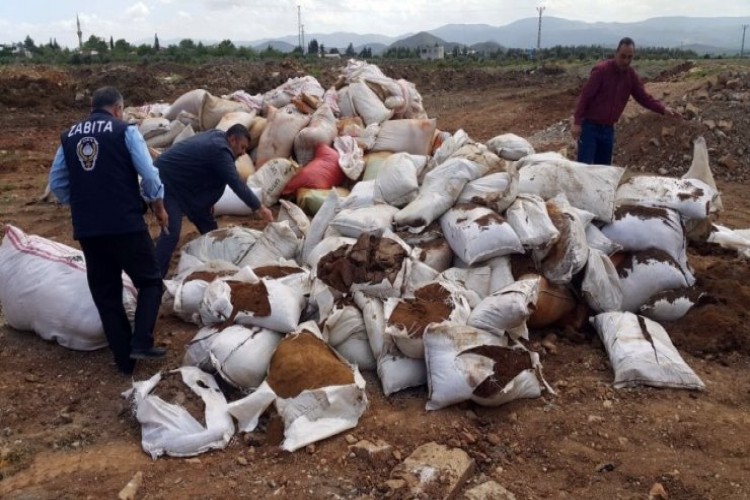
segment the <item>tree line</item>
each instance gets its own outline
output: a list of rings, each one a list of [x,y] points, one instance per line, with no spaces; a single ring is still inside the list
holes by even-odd
[[[249,60],[296,58],[315,58],[327,55],[366,59],[380,58],[387,59],[418,59],[426,47],[390,47],[381,54],[373,54],[372,48],[366,47],[357,51],[351,42],[343,51],[336,47],[328,48],[313,38],[304,50],[299,45],[289,54],[274,48],[269,44],[263,51],[244,46],[236,46],[232,41],[227,39],[215,44],[208,45],[188,39],[183,39],[177,44],[162,46],[156,34],[152,44],[132,45],[124,39],[115,40],[111,37],[107,40],[92,34],[83,44],[82,50],[61,47],[54,38],[47,43],[37,45],[29,35],[23,42],[0,45],[0,64],[29,60],[36,63],[83,64],[118,62],[154,62],[167,61],[183,63],[199,63],[218,58]],[[557,61],[580,61],[606,58],[613,53],[613,49],[595,45],[564,46],[560,45],[539,50],[497,47],[478,49],[451,43],[452,49],[445,51],[445,59],[476,61],[494,61],[500,63],[509,63],[532,60]],[[642,59],[694,59],[699,57],[697,53],[691,50],[657,47],[638,47],[638,57]]]

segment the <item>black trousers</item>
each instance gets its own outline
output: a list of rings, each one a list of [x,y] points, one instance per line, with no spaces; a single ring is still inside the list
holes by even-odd
[[[155,257],[153,241],[147,231],[141,232],[83,238],[79,240],[86,261],[88,285],[102,322],[105,334],[119,370],[125,373],[132,373],[136,362],[129,357],[132,348],[147,349],[153,345],[153,332],[159,310],[163,288],[160,270]],[[123,284],[121,275],[123,271],[130,277],[138,292],[134,326],[132,330],[123,304]]]

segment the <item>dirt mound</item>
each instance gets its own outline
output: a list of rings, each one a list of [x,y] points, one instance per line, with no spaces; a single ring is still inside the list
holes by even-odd
[[[694,267],[697,280],[695,288],[705,292],[706,296],[682,319],[666,326],[675,345],[682,349],[697,355],[729,353],[733,351],[750,354],[750,325],[746,313],[727,314],[728,311],[744,311],[750,302],[750,271],[746,260],[739,258],[734,251],[718,260],[713,255],[690,255],[690,262]]]

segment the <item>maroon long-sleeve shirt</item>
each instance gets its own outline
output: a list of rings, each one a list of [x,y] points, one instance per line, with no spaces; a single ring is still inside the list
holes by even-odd
[[[660,102],[647,93],[636,71],[631,66],[624,69],[619,69],[614,60],[607,60],[599,63],[592,69],[590,76],[581,93],[574,117],[574,124],[579,125],[585,120],[600,125],[614,125],[621,115],[631,94],[641,106],[660,114],[665,114],[665,106]]]

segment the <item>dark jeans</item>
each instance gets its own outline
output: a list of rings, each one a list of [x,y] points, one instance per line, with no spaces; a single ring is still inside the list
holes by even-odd
[[[163,230],[156,241],[156,257],[161,273],[161,278],[165,277],[169,269],[172,254],[177,246],[179,241],[184,210],[176,198],[168,194],[168,189],[165,189],[164,205],[169,219],[168,228],[169,232],[168,236]],[[218,228],[217,223],[211,214],[209,208],[204,211],[192,211],[185,214],[188,218],[196,227],[201,235]]]
[[[131,233],[101,236],[80,239],[80,243],[86,262],[88,284],[103,325],[104,331],[118,368],[125,373],[132,373],[135,363],[130,357],[131,349],[147,349],[153,346],[153,332],[159,310],[163,288],[161,277],[155,257],[152,239],[147,231]],[[123,303],[123,291],[122,274],[123,270],[130,278],[138,291],[134,329],[131,329]]]
[[[598,125],[584,120],[581,127],[581,133],[578,142],[578,152],[577,161],[581,163],[603,165],[611,165],[613,152],[614,140],[614,126]]]

